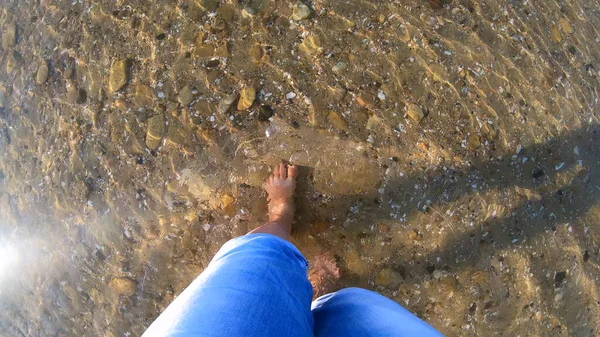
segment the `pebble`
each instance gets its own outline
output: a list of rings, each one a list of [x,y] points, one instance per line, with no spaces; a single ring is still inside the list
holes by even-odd
[[[375,102],[375,100],[373,96],[369,94],[365,93],[364,93],[357,96],[356,101],[361,107],[366,108],[370,108],[374,106]]]
[[[15,46],[16,46],[17,38],[17,28],[15,24],[13,24],[15,23],[7,25],[7,26],[4,30],[2,36],[2,46],[4,50],[7,50]]]
[[[409,118],[410,118],[417,123],[420,123],[421,121],[425,116],[425,115],[422,110],[418,105],[411,103],[408,106],[408,110],[407,114]]]
[[[293,5],[292,18],[293,20],[298,21],[304,20],[309,18],[311,14],[310,8],[307,5],[300,1],[298,1]]]
[[[290,100],[295,98],[297,96],[294,92],[290,92],[288,93],[287,93],[285,97],[286,97],[286,99]]]
[[[565,32],[567,34],[573,34],[574,32],[574,30],[570,22],[570,21],[565,18],[561,18],[560,20],[559,18],[559,23],[564,33]]]
[[[136,281],[129,278],[123,277],[116,277],[111,280],[109,284],[110,288],[119,296],[126,296],[128,297],[134,295],[136,291],[137,285]]]
[[[188,105],[193,101],[194,97],[191,88],[188,86],[183,87],[179,92],[178,99],[180,103],[184,106]]]
[[[216,48],[215,51],[215,56],[220,57],[230,57],[230,52],[227,43],[223,43],[223,44]]]
[[[84,89],[79,89],[74,86],[70,86],[67,90],[67,102],[68,102],[72,104],[78,103],[76,104],[84,104],[87,98],[87,94]]]
[[[214,46],[212,45],[204,44],[200,44],[196,49],[194,53],[195,56],[199,58],[209,58],[213,56],[214,52]]]
[[[479,149],[481,146],[481,138],[480,136],[476,134],[473,134],[468,138],[467,142],[467,146],[468,150],[473,151]]]
[[[136,87],[135,97],[134,100],[137,106],[151,106],[153,103],[155,99],[154,89],[147,85],[141,84],[137,84]]]
[[[249,86],[245,88],[244,88],[241,93],[241,97],[236,108],[240,111],[246,110],[250,108],[253,104],[256,98],[256,90],[253,86]]]
[[[128,62],[127,60],[117,60],[113,62],[110,70],[109,79],[109,88],[110,92],[116,92],[123,88],[127,84],[128,78],[127,74]]]
[[[153,150],[157,150],[161,143],[165,133],[165,123],[163,115],[159,114],[148,119],[148,125],[146,137],[146,145],[149,149]]]
[[[219,102],[217,108],[218,113],[223,114],[227,113],[233,104],[237,99],[238,98],[238,94],[237,93],[233,93],[222,98]]]
[[[47,80],[49,75],[49,71],[48,62],[44,60],[41,63],[36,75],[36,81],[39,85],[44,84]]]
[[[315,35],[311,35],[307,37],[306,37],[300,45],[300,49],[304,52],[308,54],[320,54],[322,51],[321,42],[319,37]]]

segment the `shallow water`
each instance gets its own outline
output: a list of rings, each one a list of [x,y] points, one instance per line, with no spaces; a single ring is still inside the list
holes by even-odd
[[[315,266],[310,274],[318,294],[350,285],[376,290],[404,305],[449,336],[591,336],[599,334],[600,151],[599,146],[600,6],[599,1],[406,1],[309,1],[310,17],[295,21],[292,2],[267,0],[233,1],[204,0],[158,1],[0,1],[2,36],[0,79],[0,336],[139,336],[150,323],[205,266],[223,243],[265,221],[266,202],[261,187],[272,165],[282,160],[302,165],[294,240]],[[236,99],[226,110],[231,93]]]

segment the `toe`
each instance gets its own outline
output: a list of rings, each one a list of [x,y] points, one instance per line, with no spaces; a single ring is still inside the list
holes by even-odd
[[[289,165],[291,166],[288,166],[287,174],[288,178],[293,179],[295,179],[298,175],[298,167],[294,165]]]
[[[280,171],[279,166],[275,166],[273,172],[273,177],[276,179],[280,178]]]
[[[280,165],[280,170],[279,168],[281,178],[284,179],[288,178],[287,177],[287,165],[283,163],[281,164]]]

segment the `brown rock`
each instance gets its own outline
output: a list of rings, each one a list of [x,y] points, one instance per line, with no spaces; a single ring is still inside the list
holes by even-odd
[[[209,58],[213,56],[214,52],[214,45],[202,44],[196,48],[194,55],[197,57],[202,58]]]
[[[235,10],[232,6],[225,4],[226,5],[222,5],[217,11],[217,14],[223,18],[223,20],[229,23],[233,21],[235,14]]]
[[[224,43],[218,47],[215,51],[215,56],[222,57],[228,57],[230,56],[230,52],[227,43]]]
[[[240,99],[236,108],[240,111],[246,110],[250,108],[253,104],[256,98],[256,90],[253,86],[250,86],[246,87],[242,90]]]
[[[235,215],[236,211],[235,206],[235,198],[229,194],[224,194],[221,198],[221,205],[220,205],[222,210],[225,215],[231,216]]]
[[[363,94],[358,95],[356,99],[356,102],[362,107],[367,108],[371,108],[375,105],[375,100],[374,96],[371,95],[366,93],[361,93]]]
[[[44,60],[42,60],[42,61],[36,75],[36,81],[39,85],[44,84],[47,80],[49,75],[49,71],[48,62]]]
[[[128,78],[128,60],[117,60],[113,62],[110,70],[109,79],[109,88],[110,92],[116,92],[123,88],[127,84]]]
[[[137,84],[136,89],[134,101],[137,106],[151,106],[155,100],[155,96],[154,89],[147,85],[141,84]]]
[[[480,136],[476,134],[472,134],[468,139],[467,142],[467,146],[468,150],[473,151],[474,151],[480,148],[481,146],[481,138]]]
[[[126,277],[117,277],[110,280],[109,286],[117,295],[121,296],[125,296],[129,297],[135,294],[137,286],[136,281]]]
[[[407,113],[409,118],[416,122],[416,123],[420,123],[421,121],[425,116],[424,112],[422,110],[418,105],[410,103],[408,106],[408,111]]]
[[[193,101],[194,97],[191,89],[189,86],[185,86],[184,88],[179,91],[178,99],[180,103],[184,106],[188,105]]]
[[[149,149],[153,150],[157,150],[161,144],[165,133],[165,123],[163,115],[159,114],[148,119],[148,125],[146,137],[146,145]]]
[[[87,94],[84,89],[79,89],[72,85],[68,87],[67,91],[67,95],[66,99],[68,103],[75,104],[73,103],[81,104],[85,103],[85,102],[87,98]]]

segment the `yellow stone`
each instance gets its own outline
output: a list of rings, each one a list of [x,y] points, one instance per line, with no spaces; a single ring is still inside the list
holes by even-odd
[[[552,35],[554,38],[556,42],[562,42],[562,36],[560,32],[559,26],[557,25],[555,25],[552,29],[551,31]]]
[[[573,34],[574,32],[574,30],[569,20],[565,18],[561,18],[559,21],[559,23],[562,28],[563,32],[564,32],[567,34]]]
[[[321,46],[321,42],[319,37],[315,35],[311,35],[307,37],[306,37],[302,43],[300,45],[300,49],[304,52],[308,54],[315,55],[322,53],[323,50]]]
[[[412,103],[408,105],[408,111],[407,113],[410,119],[411,119],[417,123],[419,123],[425,116],[424,112],[422,110],[418,105]]]
[[[248,86],[242,90],[240,99],[236,108],[240,111],[246,110],[250,108],[253,104],[256,98],[256,90],[253,86]]]
[[[128,60],[117,60],[113,62],[110,70],[109,79],[109,90],[114,93],[118,91],[123,88],[126,84],[128,79],[127,76]]]

